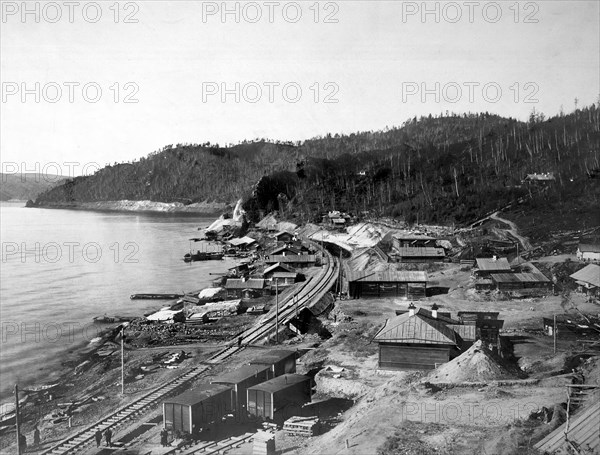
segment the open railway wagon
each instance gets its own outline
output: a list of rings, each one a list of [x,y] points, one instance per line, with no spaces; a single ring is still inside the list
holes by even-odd
[[[311,401],[312,391],[312,379],[307,376],[295,374],[285,374],[256,385],[252,386],[247,389],[247,412],[256,419],[273,421],[280,424],[290,417],[300,415],[302,406]]]
[[[227,415],[232,410],[231,395],[231,389],[227,386],[215,384],[207,384],[187,391],[182,394],[167,400],[163,403],[163,418],[164,428],[171,431],[190,434],[199,434],[201,430],[211,424],[220,422],[223,416]]]

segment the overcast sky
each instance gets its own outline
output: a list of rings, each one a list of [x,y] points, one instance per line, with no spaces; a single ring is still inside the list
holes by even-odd
[[[2,2],[1,45],[2,97],[0,143],[3,166],[11,162],[34,164],[60,163],[64,175],[81,173],[84,163],[108,163],[134,160],[168,144],[209,142],[222,144],[260,137],[283,140],[300,140],[320,135],[380,129],[397,125],[414,116],[452,112],[485,111],[526,119],[533,108],[548,115],[573,110],[575,97],[581,106],[596,102],[600,91],[599,1],[481,2],[426,2],[429,13],[423,16],[423,2],[378,1],[300,2],[227,2],[231,14],[222,15],[222,2],[180,1],[116,2],[79,2],[71,7],[61,2],[26,2],[30,12],[24,15],[20,2]],[[67,168],[67,162],[81,163]]]

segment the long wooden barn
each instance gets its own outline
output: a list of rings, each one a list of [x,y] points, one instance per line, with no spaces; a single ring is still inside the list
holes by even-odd
[[[417,299],[426,297],[427,273],[423,271],[401,271],[367,272],[363,271],[350,274],[348,277],[348,283],[349,293],[352,298],[371,297],[397,297],[411,299]]]

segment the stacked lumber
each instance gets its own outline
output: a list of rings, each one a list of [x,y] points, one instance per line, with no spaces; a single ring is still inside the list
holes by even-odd
[[[319,423],[319,419],[316,417],[304,417],[294,416],[284,422],[283,429],[287,435],[309,437],[314,436],[318,434]]]
[[[269,432],[263,431],[259,431],[254,435],[253,442],[253,455],[275,455],[275,435]]]

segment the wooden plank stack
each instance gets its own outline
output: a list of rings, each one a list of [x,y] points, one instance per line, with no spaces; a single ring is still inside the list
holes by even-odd
[[[283,429],[287,435],[298,436],[310,437],[314,436],[318,434],[319,423],[319,419],[316,417],[304,417],[294,416],[284,422]]]
[[[275,455],[275,435],[269,432],[263,431],[259,431],[254,435],[253,442],[253,455]]]

